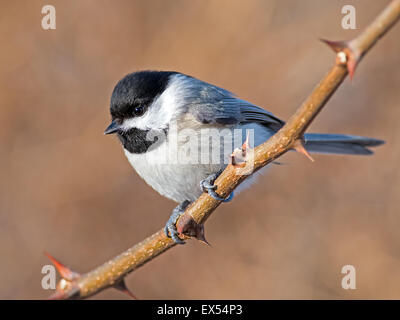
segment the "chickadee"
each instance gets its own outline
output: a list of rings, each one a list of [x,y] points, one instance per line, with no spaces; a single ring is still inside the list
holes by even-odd
[[[253,144],[256,146],[266,141],[283,126],[284,122],[269,112],[253,104],[238,98],[229,91],[178,72],[162,71],[141,71],[126,75],[114,88],[111,99],[110,110],[112,121],[104,133],[109,134],[116,133],[123,146],[125,154],[135,170],[147,183],[162,195],[179,203],[172,213],[165,227],[166,235],[171,237],[176,243],[185,243],[179,237],[175,225],[177,220],[189,204],[195,200],[204,192],[221,201],[230,201],[232,195],[226,199],[220,197],[215,190],[214,181],[226,166],[228,162],[227,156],[234,146],[233,138],[239,130],[239,139],[236,143],[242,144],[248,131],[253,131]],[[381,145],[383,140],[350,135],[305,133],[304,137],[306,151],[320,153],[366,155],[373,153],[367,148]],[[179,161],[186,157],[188,149],[193,154],[187,162]],[[220,135],[215,146],[210,146],[210,140],[215,141],[216,134]]]

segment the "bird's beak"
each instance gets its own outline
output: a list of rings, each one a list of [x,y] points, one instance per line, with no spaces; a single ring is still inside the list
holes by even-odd
[[[104,132],[104,134],[111,134],[115,133],[119,130],[121,126],[114,120],[113,120],[109,126],[108,126]]]

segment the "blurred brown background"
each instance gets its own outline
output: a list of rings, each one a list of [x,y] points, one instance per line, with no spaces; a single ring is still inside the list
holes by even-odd
[[[371,0],[355,1],[287,1],[176,0],[124,1],[2,1],[0,8],[0,163],[0,299],[44,299],[51,293],[41,288],[41,267],[49,262],[43,254],[45,250],[80,272],[86,272],[119,253],[162,227],[175,204],[159,195],[143,182],[131,168],[116,138],[102,135],[109,121],[109,100],[114,84],[127,73],[141,69],[177,70],[229,89],[243,98],[266,108],[284,119],[288,118],[332,64],[335,56],[317,38],[339,40],[352,38],[377,15],[388,1]],[[173,299],[358,298],[400,298],[400,177],[399,172],[400,102],[400,26],[396,25],[367,56],[358,68],[353,84],[347,79],[312,126],[311,131],[354,134],[376,137],[388,141],[373,157],[315,156],[315,164],[295,153],[283,156],[284,166],[273,166],[252,188],[241,194],[232,203],[221,205],[206,225],[207,238],[213,244],[210,248],[194,241],[169,251],[127,277],[127,285],[141,299]],[[41,28],[41,7],[46,4],[55,5],[57,12],[57,30],[45,31]],[[357,272],[357,289],[346,291],[341,288],[341,267],[347,264],[355,265]],[[341,7],[346,4],[355,5],[357,12],[357,30],[343,30],[341,26]],[[109,289],[93,298],[126,299],[122,293]]]

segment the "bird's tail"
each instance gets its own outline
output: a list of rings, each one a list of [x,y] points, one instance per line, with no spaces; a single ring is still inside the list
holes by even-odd
[[[384,143],[384,141],[377,139],[352,135],[330,134],[307,133],[304,135],[305,141],[305,148],[310,152],[332,154],[339,154],[362,155],[369,155],[374,153],[368,148],[378,146]]]

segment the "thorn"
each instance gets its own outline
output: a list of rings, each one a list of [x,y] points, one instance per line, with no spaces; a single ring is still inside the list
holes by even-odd
[[[204,244],[209,246],[210,248],[211,246],[211,244],[206,240],[205,235],[204,229],[204,225],[199,225],[199,227],[197,231],[196,238],[198,240]]]
[[[323,42],[326,44],[335,52],[339,52],[348,47],[347,42],[345,41],[332,41],[320,38],[322,39],[319,40]]]
[[[241,148],[236,148],[231,155],[231,162],[233,166],[237,166],[241,167],[245,165],[245,163],[247,160],[248,154],[247,150],[250,149],[249,139],[250,131],[247,131],[246,139]]]
[[[336,64],[346,64],[350,79],[353,80],[355,71],[360,58],[360,54],[356,51],[354,49],[351,44],[351,41],[331,41],[323,39],[319,39],[328,45],[331,49],[337,53]]]
[[[177,224],[177,231],[181,234],[191,237],[195,237],[196,239],[209,246],[211,246],[209,242],[208,242],[205,237],[204,226],[205,225],[197,223],[191,216],[187,215],[182,215],[178,221]]]
[[[242,146],[243,157],[247,156],[246,155],[246,151],[249,147],[250,149],[249,139],[250,131],[247,131],[246,139]]]
[[[314,162],[314,160],[310,154],[309,153],[304,146],[304,144],[302,140],[298,139],[294,144],[294,146],[293,148],[298,152],[305,155],[311,162]]]
[[[138,300],[138,298],[128,289],[124,280],[125,279],[123,279],[116,283],[115,283],[113,287],[118,290],[124,293],[130,297],[135,300]]]
[[[353,80],[356,67],[357,67],[358,61],[358,57],[357,59],[353,56],[355,55],[352,55],[348,57],[347,67],[349,74],[350,79]]]
[[[61,276],[63,278],[69,281],[72,281],[80,277],[80,274],[74,271],[60,262],[47,252],[44,252],[44,253],[50,260],[54,265],[57,270]]]

